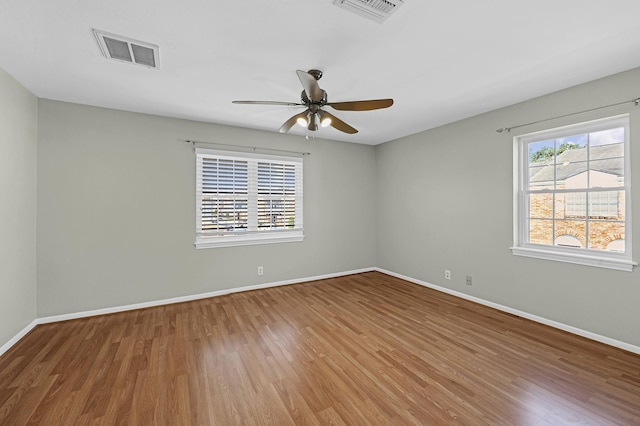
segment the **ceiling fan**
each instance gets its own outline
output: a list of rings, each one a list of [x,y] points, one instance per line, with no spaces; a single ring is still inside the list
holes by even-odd
[[[236,100],[231,102],[238,104],[300,106],[307,107],[304,111],[291,117],[278,129],[282,134],[289,131],[293,125],[297,123],[311,131],[316,131],[320,127],[331,126],[340,131],[353,135],[359,131],[322,108],[328,106],[340,111],[364,111],[387,108],[393,105],[393,99],[364,100],[341,102],[328,102],[326,91],[319,87],[318,81],[323,75],[322,71],[315,69],[307,71],[296,70],[296,72],[304,89],[301,94],[301,103],[291,102]]]

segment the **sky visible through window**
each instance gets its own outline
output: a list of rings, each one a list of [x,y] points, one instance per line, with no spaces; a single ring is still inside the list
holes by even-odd
[[[555,150],[557,150],[564,144],[570,145],[574,148],[585,148],[587,144],[591,147],[606,145],[616,143],[620,143],[624,141],[624,128],[621,127],[602,131],[573,135],[561,138],[539,141],[528,144],[530,162],[533,158],[546,159],[552,159],[551,153]],[[549,156],[540,155],[545,152],[549,153]],[[540,154],[536,157],[536,152]]]

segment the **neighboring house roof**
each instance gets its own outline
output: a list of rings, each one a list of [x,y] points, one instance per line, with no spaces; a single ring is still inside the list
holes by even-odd
[[[596,146],[590,148],[590,170],[593,170],[617,176],[623,176],[624,172],[624,143],[611,144]],[[557,173],[556,180],[561,181],[587,171],[585,148],[568,149],[556,157]],[[529,179],[530,183],[539,182],[554,181],[554,161],[550,160],[544,162],[534,163],[530,163],[530,171],[535,173]]]

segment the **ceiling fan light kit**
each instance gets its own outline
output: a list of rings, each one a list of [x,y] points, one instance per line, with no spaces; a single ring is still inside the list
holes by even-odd
[[[319,87],[318,81],[322,76],[322,71],[315,69],[307,71],[296,70],[296,72],[303,87],[300,103],[275,101],[262,101],[240,100],[232,101],[236,104],[271,105],[301,106],[307,108],[303,112],[295,115],[288,119],[278,130],[282,133],[287,133],[295,123],[312,131],[317,131],[319,127],[332,127],[347,134],[354,134],[359,131],[322,108],[328,106],[341,111],[366,111],[387,108],[393,105],[393,99],[364,100],[330,103],[328,100],[326,91]]]
[[[326,127],[330,125],[332,121],[329,117],[325,115],[321,110],[316,113],[309,112],[306,118],[304,117],[298,117],[296,120],[297,124],[303,127],[307,128],[312,131],[317,130],[317,122],[320,121],[320,127]]]
[[[321,127],[328,127],[331,123],[332,122],[331,118],[327,116],[321,111],[318,113],[320,117],[320,121]]]

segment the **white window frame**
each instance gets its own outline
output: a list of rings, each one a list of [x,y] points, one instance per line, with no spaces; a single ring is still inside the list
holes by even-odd
[[[637,263],[632,260],[632,217],[630,155],[629,114],[615,116],[516,136],[513,140],[513,168],[514,172],[513,221],[513,230],[514,242],[511,250],[514,255],[606,268],[630,272]],[[609,129],[623,126],[625,130],[624,153],[624,186],[618,190],[625,192],[625,252],[619,252],[553,245],[529,243],[527,219],[529,214],[528,200],[529,174],[529,159],[527,147],[528,143]]]
[[[194,244],[197,249],[264,244],[291,242],[298,242],[304,240],[303,217],[303,158],[299,157],[243,152],[228,151],[200,148],[196,147],[196,239]],[[215,232],[207,232],[202,230],[202,182],[203,172],[202,161],[205,157],[220,159],[242,161],[248,161],[248,223],[245,231]],[[258,188],[257,165],[261,162],[266,162],[290,165],[295,168],[295,222],[292,229],[258,229]]]

